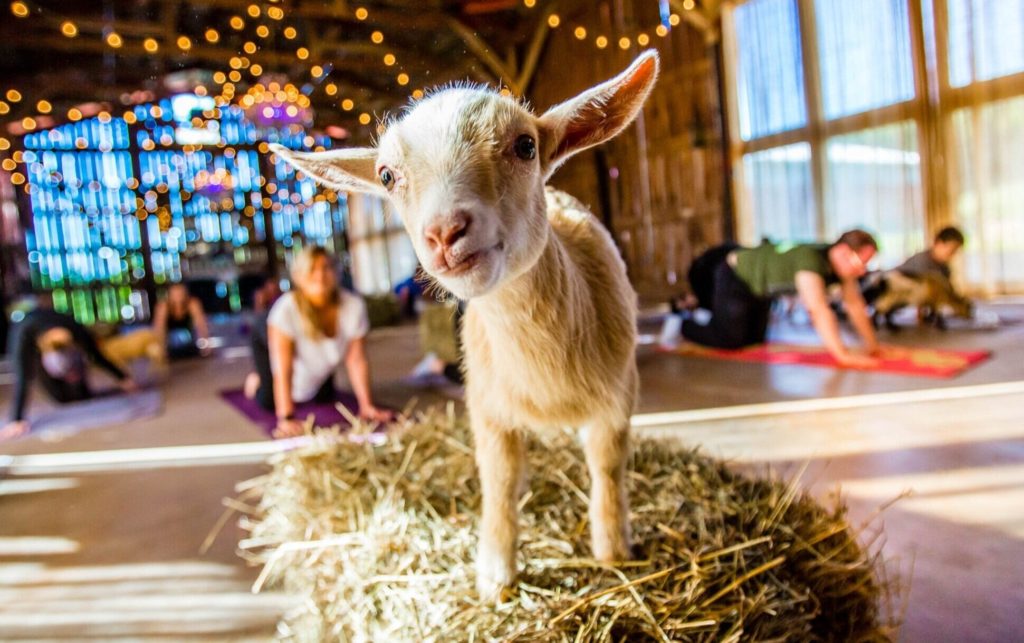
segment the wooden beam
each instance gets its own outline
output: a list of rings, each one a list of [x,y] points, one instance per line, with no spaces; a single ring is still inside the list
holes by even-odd
[[[471,52],[495,75],[496,79],[503,82],[514,94],[521,95],[521,88],[517,80],[515,70],[508,69],[497,54],[470,28],[455,18],[447,18],[447,24],[464,41]]]
[[[524,94],[528,93],[536,69],[550,30],[547,21],[547,14],[541,16],[535,29],[524,61],[517,78],[516,83]],[[552,6],[549,13],[554,11],[554,6]],[[553,5],[557,5],[556,1]]]

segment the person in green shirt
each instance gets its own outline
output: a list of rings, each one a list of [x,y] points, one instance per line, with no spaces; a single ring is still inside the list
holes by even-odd
[[[845,233],[832,245],[806,244],[763,244],[751,248],[729,245],[712,248],[694,261],[688,276],[698,305],[712,314],[705,325],[690,317],[682,321],[682,337],[699,344],[720,348],[733,349],[765,341],[772,299],[779,295],[796,293],[809,314],[815,329],[827,349],[842,366],[869,367],[878,362],[872,356],[880,349],[858,281],[866,272],[866,267],[877,251],[877,243],[870,234],[862,230],[852,230]],[[862,339],[868,355],[852,351],[843,344],[836,315],[829,305],[828,286],[841,283],[844,304],[851,323]]]

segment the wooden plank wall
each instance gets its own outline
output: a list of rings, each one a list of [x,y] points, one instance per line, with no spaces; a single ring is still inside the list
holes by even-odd
[[[637,33],[646,32],[661,55],[662,73],[640,119],[617,138],[595,150],[578,155],[557,172],[551,183],[581,199],[610,227],[629,268],[632,280],[643,301],[653,302],[686,289],[686,271],[695,254],[722,241],[731,214],[726,187],[723,126],[718,87],[718,58],[716,46],[706,44],[704,34],[684,21],[663,38],[655,35],[658,3],[638,0],[573,3],[571,12],[561,5],[562,27],[551,31],[538,70],[526,94],[538,112],[620,72],[643,50],[634,43]],[[606,34],[610,44],[602,50],[595,47],[594,37]],[[572,32],[577,25],[587,29],[587,40],[578,40]],[[620,48],[617,41],[624,35],[634,39],[628,51]]]

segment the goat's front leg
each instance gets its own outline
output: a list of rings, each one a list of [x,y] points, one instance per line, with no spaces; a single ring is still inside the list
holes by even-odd
[[[518,431],[482,422],[480,426],[474,426],[476,457],[482,487],[482,520],[476,565],[477,571],[477,589],[482,599],[489,600],[499,599],[502,588],[512,585],[516,574],[516,555],[518,531],[518,513],[517,502],[525,467],[525,440]]]
[[[593,556],[604,563],[631,559],[630,531],[628,497],[626,487],[626,473],[629,454],[629,421],[618,423],[600,423],[587,427],[584,433],[584,449],[592,483],[589,512],[590,517]]]

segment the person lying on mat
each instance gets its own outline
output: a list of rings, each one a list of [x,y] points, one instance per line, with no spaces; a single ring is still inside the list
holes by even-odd
[[[209,334],[207,319],[201,302],[198,298],[191,295],[186,285],[181,283],[175,283],[168,288],[166,298],[158,302],[154,310],[153,319],[153,328],[166,344],[168,357],[175,359],[199,356],[206,356],[210,354]]]
[[[70,316],[47,309],[37,309],[28,313],[12,335],[9,353],[12,358],[16,384],[10,421],[0,432],[0,440],[16,437],[27,432],[30,427],[25,417],[29,388],[32,378],[37,375],[45,391],[59,404],[90,399],[93,395],[87,380],[86,357],[117,379],[122,390],[132,392],[136,387],[132,379],[101,352],[90,332]]]
[[[359,406],[359,416],[372,421],[389,421],[392,417],[392,412],[375,407],[371,397],[369,370],[364,339],[370,327],[365,302],[357,295],[338,287],[331,257],[323,247],[311,246],[303,250],[295,259],[291,275],[292,290],[279,298],[270,311],[265,325],[257,324],[253,331],[252,346],[256,371],[246,378],[245,394],[278,415],[278,426],[274,437],[295,436],[303,431],[301,419],[294,417],[295,404],[309,401],[334,402],[333,375],[343,362]]]
[[[681,331],[683,337],[699,344],[719,348],[734,349],[763,342],[766,336],[772,297],[795,292],[810,315],[814,328],[831,355],[843,366],[866,367],[877,365],[877,360],[870,356],[877,354],[879,347],[857,279],[865,274],[867,264],[877,252],[877,243],[870,234],[862,230],[852,230],[845,233],[832,245],[804,244],[775,245],[767,242],[752,248],[729,245],[712,248],[695,260],[688,275],[697,304],[712,313],[705,325],[684,312]],[[838,320],[830,306],[827,289],[834,283],[841,284],[844,305],[851,323],[862,339],[868,356],[849,350],[842,342]]]

